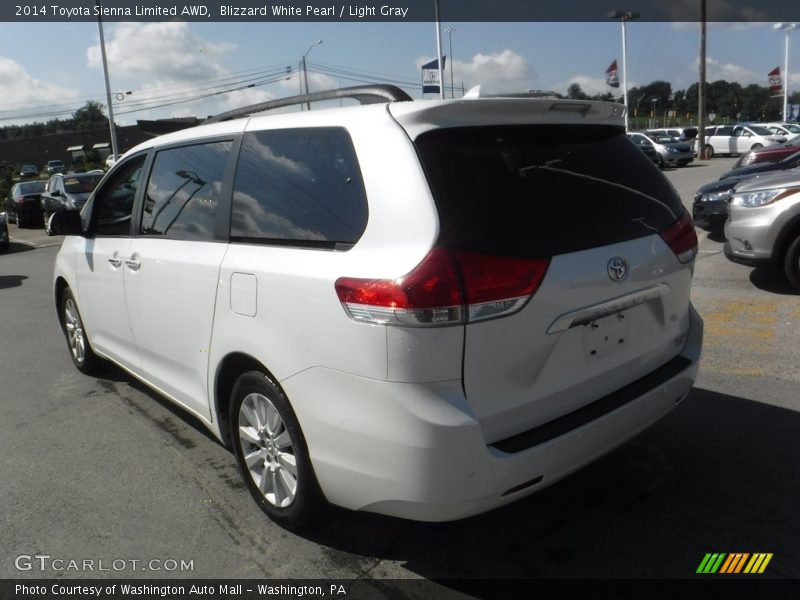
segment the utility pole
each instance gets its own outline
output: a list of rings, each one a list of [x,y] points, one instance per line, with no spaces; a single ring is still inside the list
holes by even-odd
[[[454,77],[454,61],[452,47],[452,33],[456,29],[453,27],[446,27],[445,30],[449,37],[449,50],[451,65],[450,69],[451,91],[451,98],[455,98]]]
[[[444,91],[443,68],[442,46],[441,41],[440,15],[439,0],[435,0],[435,11],[437,50],[438,76],[440,92],[439,96],[441,100],[445,98]]]
[[[303,77],[305,85],[305,93],[309,94],[306,59],[307,56],[315,46],[322,44],[323,40],[321,39],[311,45],[302,57],[301,66],[303,73]],[[311,110],[310,106],[310,102],[307,102],[307,110]]]
[[[701,0],[701,16],[700,49],[699,81],[698,94],[698,146],[697,151],[699,160],[706,160],[705,137],[706,111],[705,100],[706,74],[706,21],[707,17],[706,4],[706,0]]]
[[[97,19],[99,32],[101,55],[105,81],[110,137],[112,152],[116,160],[119,156],[116,131],[114,122],[113,109],[111,97],[110,84],[108,71],[103,29],[100,11],[98,11]],[[100,7],[100,0],[95,0],[95,6]]]

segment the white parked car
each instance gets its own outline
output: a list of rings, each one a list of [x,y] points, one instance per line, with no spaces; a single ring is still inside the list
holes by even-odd
[[[734,126],[713,126],[705,129],[705,144],[706,156],[710,158],[716,155],[724,155],[740,154],[761,148],[786,142],[786,137],[773,134],[770,130],[765,127],[757,125],[736,125]]]
[[[787,123],[764,123],[759,125],[766,128],[774,135],[782,137],[791,138],[799,134],[800,134],[800,125],[796,123]]]
[[[674,409],[690,390],[698,370],[703,327],[689,300],[697,237],[679,196],[650,160],[626,139],[619,105],[556,99],[486,98],[413,102],[397,88],[372,86],[312,94],[312,100],[375,93],[394,102],[223,120],[155,138],[129,151],[97,188],[81,213],[55,213],[66,236],[55,263],[54,301],[75,367],[89,373],[101,358],[112,361],[196,417],[233,450],[251,495],[270,517],[290,528],[305,524],[323,500],[348,508],[432,521],[462,518],[509,503],[551,484],[626,441]],[[304,97],[257,106],[261,109],[304,101]]]

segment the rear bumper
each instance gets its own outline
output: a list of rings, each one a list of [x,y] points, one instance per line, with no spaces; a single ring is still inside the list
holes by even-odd
[[[16,214],[27,220],[36,217],[41,217],[41,205],[39,199],[35,200],[27,201],[20,203],[16,203],[14,204]]]
[[[703,335],[703,322],[692,307],[690,329],[685,346],[670,371],[652,377],[650,386],[637,382],[563,418],[509,439],[487,445],[477,421],[471,417],[458,381],[423,384],[394,383],[372,380],[319,368],[309,369],[282,382],[304,432],[318,481],[328,500],[343,507],[426,521],[444,521],[468,517],[514,501],[543,488],[609,452],[670,412],[689,392],[697,375]]]
[[[661,154],[662,157],[665,163],[669,165],[685,165],[693,161],[693,156],[690,152],[680,153],[672,153],[666,152]]]

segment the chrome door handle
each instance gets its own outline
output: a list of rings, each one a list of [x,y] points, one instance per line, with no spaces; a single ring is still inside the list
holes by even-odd
[[[110,263],[112,267],[116,268],[120,267],[122,263],[121,259],[115,256],[113,257],[108,258],[108,262]]]
[[[134,271],[138,271],[139,270],[141,266],[141,262],[138,260],[131,258],[129,258],[125,260],[125,262],[126,266],[130,269]]]

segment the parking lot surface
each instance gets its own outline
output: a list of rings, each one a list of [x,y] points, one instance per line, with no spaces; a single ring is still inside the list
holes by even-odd
[[[292,534],[271,523],[252,502],[237,473],[234,458],[191,417],[112,366],[99,378],[86,377],[73,368],[56,321],[51,289],[52,266],[61,238],[48,238],[42,230],[11,227],[12,252],[0,256],[0,296],[3,315],[0,333],[0,440],[0,506],[0,577],[281,577],[370,579],[403,578],[690,578],[706,552],[774,552],[768,571],[772,577],[800,578],[799,456],[796,439],[800,426],[800,294],[791,288],[781,273],[735,265],[723,258],[721,232],[698,231],[701,240],[692,297],[705,322],[705,349],[696,389],[671,415],[608,456],[542,492],[503,509],[456,523],[426,524],[331,508],[309,533]],[[109,572],[19,570],[17,556],[38,554],[78,560],[192,561],[190,570],[141,569],[142,563]],[[694,191],[729,168],[734,159],[716,159],[665,172],[689,208]]]

